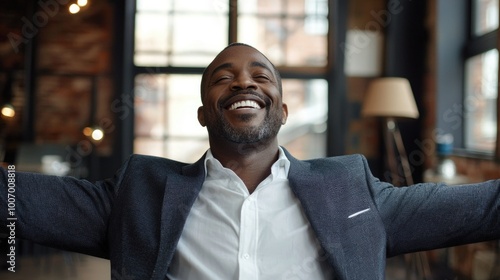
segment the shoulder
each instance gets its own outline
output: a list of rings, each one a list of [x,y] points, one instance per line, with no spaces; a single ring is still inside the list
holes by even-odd
[[[203,162],[204,156],[195,163],[191,164],[161,157],[135,154],[129,156],[127,160],[123,163],[121,167],[115,174],[111,180],[114,180],[116,185],[124,185],[128,184],[141,185],[154,185],[163,186],[167,177],[177,178],[198,177],[203,176]]]
[[[189,164],[187,163],[186,163],[170,159],[157,156],[146,155],[138,154],[133,154],[129,156],[128,161],[129,163],[138,164],[155,164],[164,165],[179,166],[183,166]]]
[[[317,158],[304,160],[300,160],[294,157],[288,150],[283,147],[281,147],[285,153],[286,157],[291,161],[304,163],[315,164],[330,164],[335,163],[358,164],[365,164],[363,163],[367,161],[366,160],[365,156],[361,154],[354,154],[337,156]]]
[[[131,171],[135,171],[139,170],[142,172],[181,173],[183,169],[193,164],[156,156],[145,155],[137,154],[132,154],[123,165],[122,168]]]
[[[346,155],[302,160],[297,159],[290,154],[286,149],[285,151],[286,155],[290,162],[290,170],[294,173],[304,175],[313,173],[330,174],[334,173],[337,174],[343,174],[343,176],[349,176],[355,174],[362,174],[371,173],[366,159],[363,155],[359,154]]]
[[[358,154],[346,155],[329,157],[309,160],[305,161],[310,163],[312,169],[326,170],[333,171],[342,172],[347,175],[348,174],[352,174],[365,173],[367,169],[369,169],[366,159],[363,155]]]
[[[338,163],[347,164],[357,165],[362,164],[367,161],[366,160],[366,159],[363,155],[359,154],[353,154],[351,155],[346,155],[329,157],[306,160],[304,161],[309,162],[314,162],[320,164],[334,164]]]
[[[339,167],[347,167],[350,169],[355,168],[353,167],[363,168],[363,169],[367,167],[367,160],[363,155],[359,154],[354,154],[350,155],[346,155],[328,157],[303,160],[298,160],[290,156],[289,157],[296,163],[308,165],[312,167],[322,167],[331,168],[336,166]]]

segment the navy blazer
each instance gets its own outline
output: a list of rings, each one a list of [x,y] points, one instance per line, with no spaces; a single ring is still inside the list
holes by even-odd
[[[293,191],[300,201],[323,250],[319,257],[328,261],[335,271],[336,279],[384,279],[386,257],[417,251],[500,238],[500,180],[465,186],[452,187],[441,184],[419,184],[409,187],[395,187],[372,176],[364,156],[355,155],[300,161],[285,151],[290,161],[289,182]],[[93,183],[69,177],[43,176],[37,174],[17,173],[16,198],[17,236],[50,246],[110,259],[112,279],[165,279],[171,261],[187,217],[205,179],[203,157],[193,165],[156,157],[132,155],[113,178]],[[4,207],[7,195],[7,172],[2,169],[0,181],[0,195],[1,201],[0,221],[6,223],[7,213]]]

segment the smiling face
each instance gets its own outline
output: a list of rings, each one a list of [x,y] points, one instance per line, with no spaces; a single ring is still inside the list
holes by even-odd
[[[281,82],[273,66],[265,56],[252,47],[244,45],[232,45],[221,52],[208,67],[204,74],[201,87],[203,105],[198,110],[198,118],[201,125],[206,126],[211,140],[221,139],[236,143],[254,143],[274,140],[281,126],[287,119],[287,109],[286,104],[282,103]]]

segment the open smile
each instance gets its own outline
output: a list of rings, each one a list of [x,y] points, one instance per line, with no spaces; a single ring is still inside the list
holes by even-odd
[[[255,94],[240,94],[232,96],[223,102],[221,107],[229,111],[248,109],[257,110],[261,109],[266,107],[266,102],[260,97]]]
[[[229,111],[240,109],[260,109],[262,108],[256,101],[252,100],[241,100],[243,101],[238,101],[231,104],[228,108]]]

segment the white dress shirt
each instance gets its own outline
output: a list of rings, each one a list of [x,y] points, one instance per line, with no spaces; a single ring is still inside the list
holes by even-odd
[[[205,161],[206,179],[188,217],[167,275],[169,279],[179,280],[238,279],[242,280],[273,279],[332,279],[333,273],[304,213],[300,203],[291,190],[287,179],[290,163],[280,147],[279,158],[272,166],[270,175],[258,185],[254,192],[250,194],[243,182],[232,170],[223,167],[219,161],[213,157],[209,149]]]

